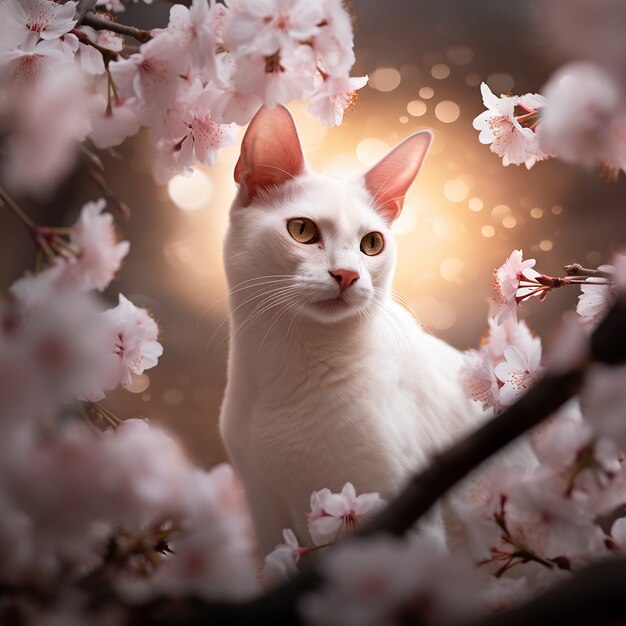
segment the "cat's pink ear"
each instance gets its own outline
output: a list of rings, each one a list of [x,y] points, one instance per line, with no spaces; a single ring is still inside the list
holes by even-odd
[[[302,173],[305,168],[305,160],[293,118],[288,110],[283,106],[278,106],[272,109],[263,106],[250,122],[243,139],[241,153],[235,168],[234,175],[235,179],[245,190],[244,206],[249,204],[259,189],[263,189],[281,184]]]
[[[428,131],[420,131],[405,139],[380,161],[365,173],[362,178],[366,188],[372,197],[373,207],[390,222],[396,219],[399,215],[403,205],[405,195],[418,173],[424,161],[432,140],[432,133]]]

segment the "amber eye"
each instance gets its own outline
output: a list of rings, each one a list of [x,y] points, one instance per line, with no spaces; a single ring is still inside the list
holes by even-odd
[[[374,256],[379,254],[384,249],[384,240],[383,235],[379,232],[374,231],[367,234],[361,239],[360,249],[363,253],[369,256]]]
[[[312,244],[318,241],[319,237],[318,230],[314,222],[307,218],[295,218],[289,220],[287,223],[287,228],[289,233],[293,239],[300,243],[307,244]]]

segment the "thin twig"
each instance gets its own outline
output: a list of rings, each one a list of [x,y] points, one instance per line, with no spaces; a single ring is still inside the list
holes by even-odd
[[[33,232],[35,232],[37,228],[36,224],[19,206],[6,191],[5,189],[0,186],[0,201],[3,205],[11,210],[22,222],[27,228]]]
[[[82,20],[82,24],[93,28],[97,30],[108,30],[123,35],[131,37],[143,43],[150,41],[152,37],[149,31],[118,23],[103,17],[99,14],[89,10],[84,16]]]
[[[596,269],[590,269],[582,267],[579,263],[575,263],[564,266],[565,273],[569,276],[591,277],[606,278],[613,278],[613,275],[611,273]]]

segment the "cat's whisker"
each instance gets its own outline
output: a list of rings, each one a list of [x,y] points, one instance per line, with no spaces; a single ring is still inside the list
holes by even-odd
[[[253,324],[260,317],[270,309],[281,304],[286,300],[291,298],[291,293],[298,288],[296,286],[283,288],[282,292],[276,293],[265,299],[255,307],[251,313],[246,318],[233,332],[233,339],[238,341]]]
[[[275,293],[282,292],[286,287],[277,287],[268,291],[262,291],[253,295],[249,296],[225,317],[215,330],[212,335],[205,349],[207,351],[216,335],[226,322],[230,320],[234,313],[240,309],[247,304],[251,302],[256,298],[275,294]]]
[[[301,302],[298,300],[293,300],[287,303],[283,308],[281,312],[277,315],[264,336],[259,346],[258,351],[260,352],[263,345],[265,341],[270,334],[271,330],[275,327],[282,316],[288,311],[299,304]]]
[[[203,311],[200,315],[196,323],[199,324],[207,313],[218,304],[230,296],[241,291],[255,287],[259,287],[275,283],[291,281],[292,276],[288,275],[277,275],[273,276],[269,275],[270,276],[263,276],[243,281],[231,289],[227,291],[227,293],[205,309]],[[272,280],[263,281],[264,278],[271,278]],[[262,281],[262,282],[253,282],[251,281]],[[245,285],[245,283],[252,283],[248,285]]]

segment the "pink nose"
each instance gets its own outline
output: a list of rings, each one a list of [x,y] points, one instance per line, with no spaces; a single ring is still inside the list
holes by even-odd
[[[348,269],[337,269],[333,270],[329,270],[329,274],[336,280],[340,287],[340,291],[343,292],[347,289],[358,280],[360,276],[358,272]]]

